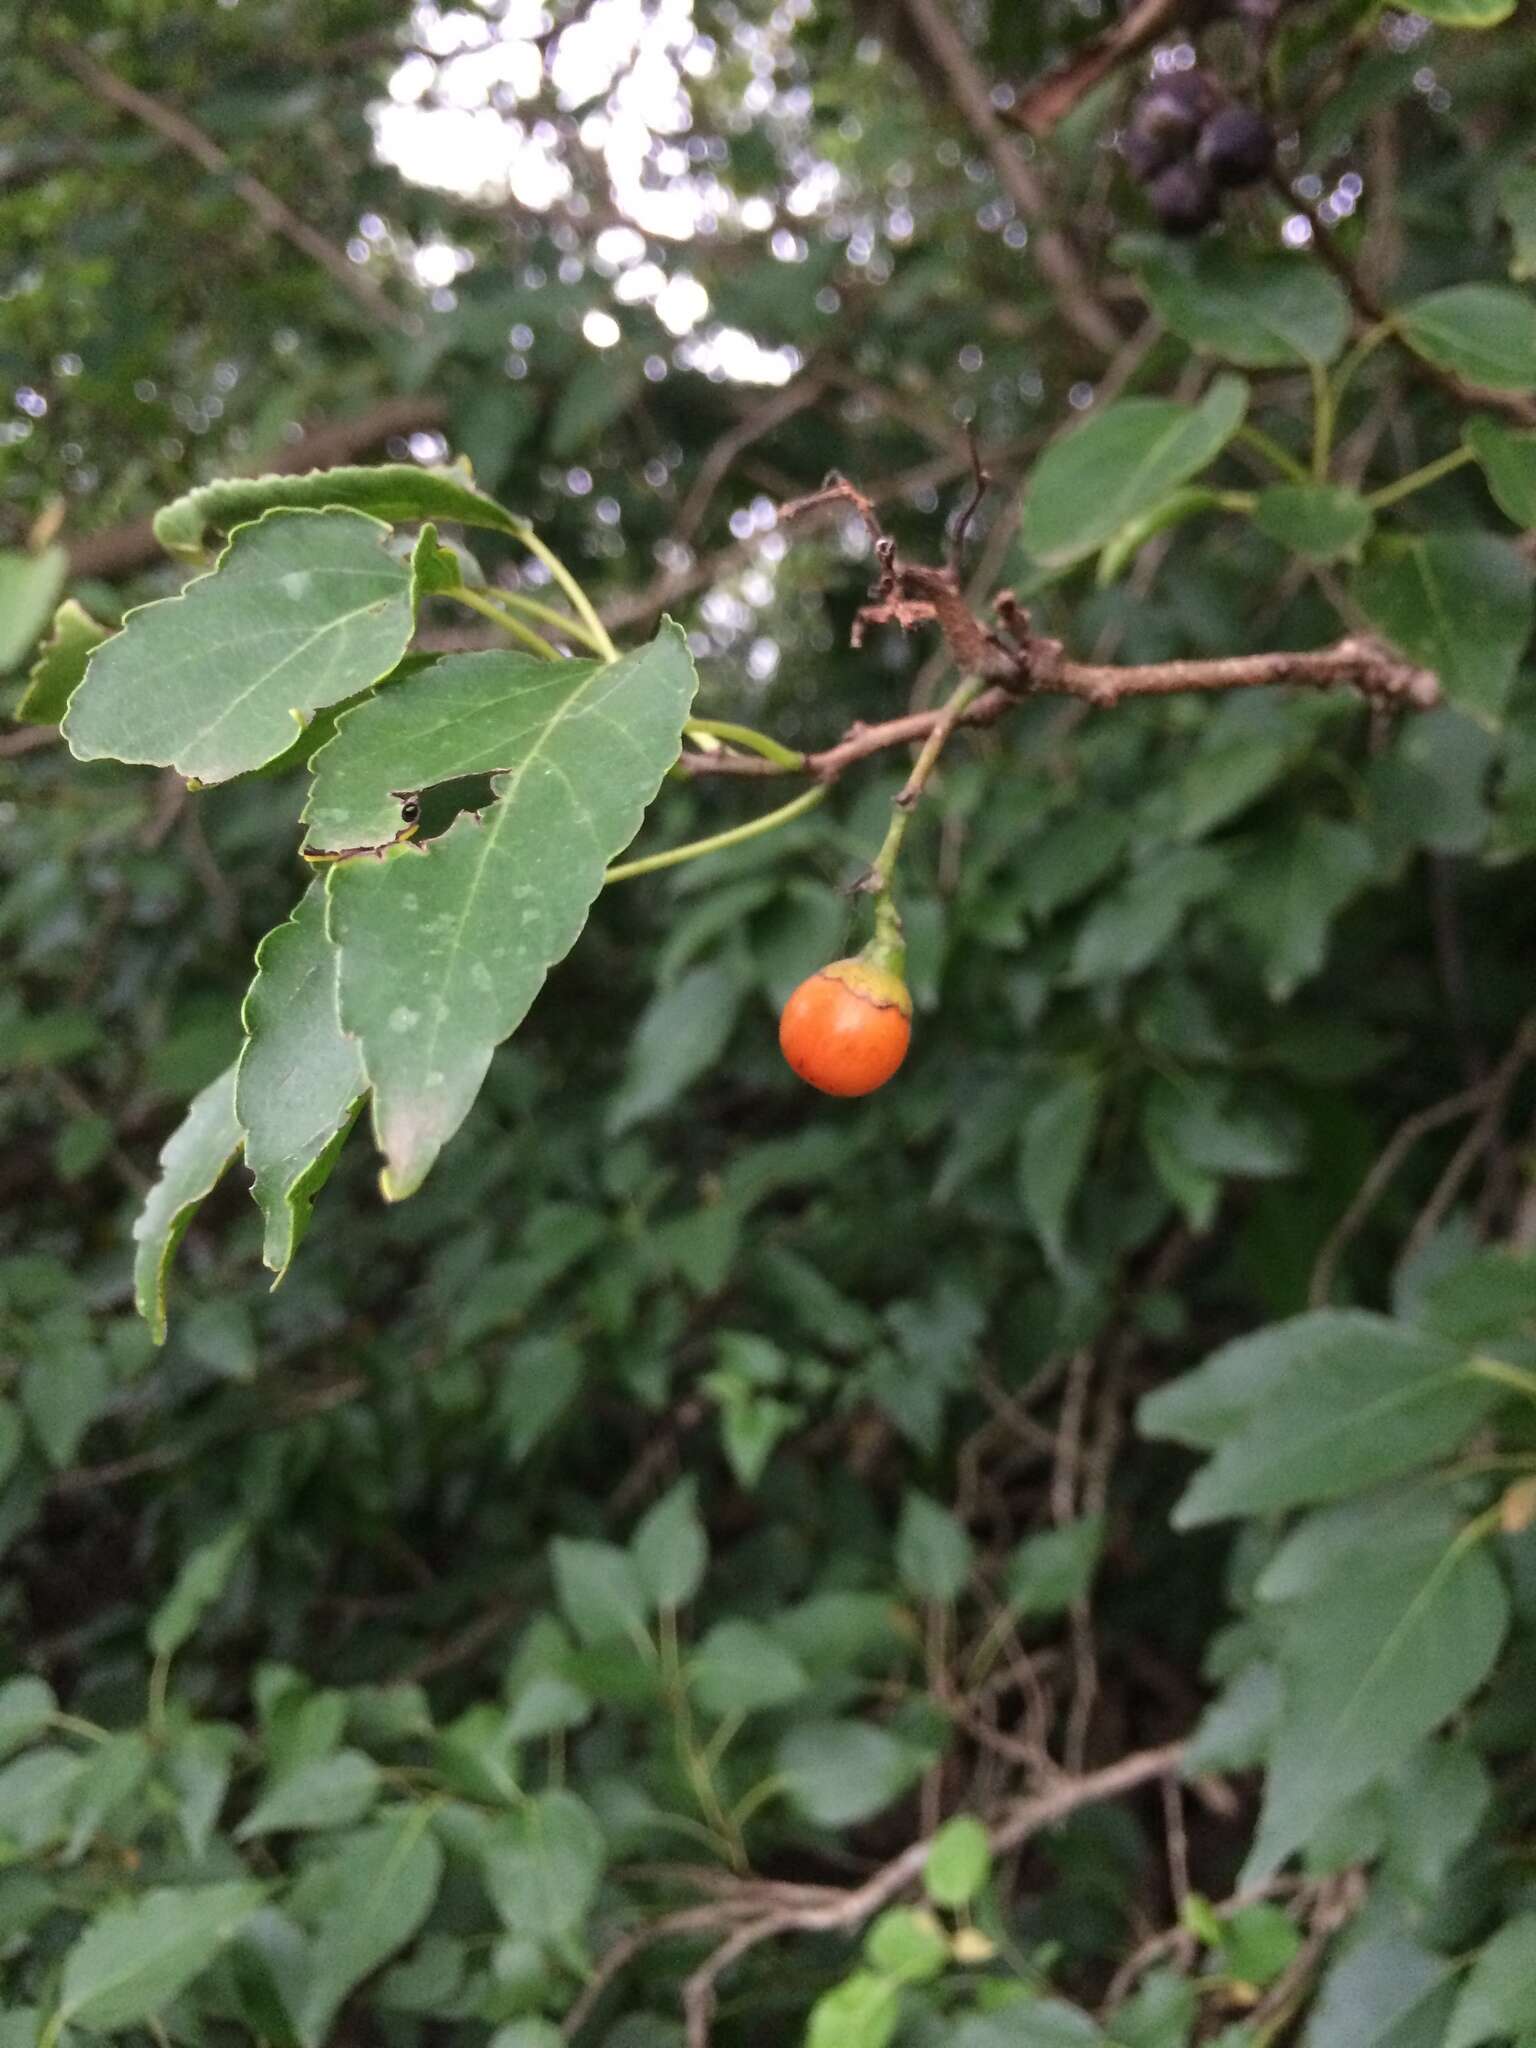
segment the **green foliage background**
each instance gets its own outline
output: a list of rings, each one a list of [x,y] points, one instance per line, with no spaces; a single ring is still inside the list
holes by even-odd
[[[699,193],[701,232],[639,253],[709,294],[689,339],[614,288],[634,260],[584,108],[502,99],[570,175],[548,212],[410,185],[372,154],[368,110],[394,90],[452,102],[495,15],[352,0],[73,0],[8,11],[16,88],[0,121],[0,360],[14,398],[0,468],[0,641],[7,709],[61,589],[106,625],[186,581],[139,523],[191,485],[301,451],[431,462],[452,453],[571,562],[626,646],[678,616],[700,667],[699,711],[814,748],[945,686],[930,639],[848,635],[873,567],[857,530],[776,531],[770,508],[837,468],[871,490],[904,552],[936,561],[967,488],[969,419],[998,480],[967,547],[981,602],[1011,584],[1076,655],[1130,663],[1317,646],[1370,626],[1440,674],[1446,705],[1397,718],[1342,692],[1255,691],[1089,710],[1039,699],[953,747],[911,831],[899,878],[918,1017],[908,1068],[868,1104],[810,1098],[776,1053],[776,1006],[860,931],[852,885],[879,844],[905,756],[871,759],[783,832],[606,892],[419,1195],[386,1206],[361,1134],[342,1153],[294,1269],[269,1293],[258,1213],[229,1174],[181,1245],[164,1348],[132,1312],[133,1224],[165,1137],[236,1052],[252,953],[303,890],[292,764],[189,797],[175,774],[71,759],[43,722],[0,738],[0,1543],[0,2048],[103,2039],[664,2048],[806,2040],[811,2047],[1452,2048],[1536,2040],[1530,1753],[1536,1726],[1536,1210],[1532,1118],[1536,686],[1530,666],[1536,41],[1519,9],[1447,0],[1411,18],[1347,0],[1285,9],[1264,70],[1292,191],[1247,193],[1196,254],[1162,241],[1109,145],[1146,62],[1123,69],[1039,145],[963,118],[914,7],[695,3],[687,120],[657,142],[652,175]],[[1093,33],[1086,7],[943,8],[998,105]],[[1001,155],[1027,164],[1121,346],[1098,354],[1048,286]],[[668,782],[641,849],[735,825],[766,792],[725,778]],[[1318,204],[1356,284],[1400,318],[1380,335],[1315,252],[1279,250]],[[782,389],[710,374],[721,326],[795,355]],[[627,9],[506,10],[550,59],[563,32],[623,39]],[[1235,82],[1253,66],[1245,30],[1218,21],[1202,57]],[[264,216],[242,173],[326,242],[334,263]],[[1308,474],[1329,373],[1337,400],[1327,488]],[[456,647],[482,623],[428,604],[424,643]],[[464,533],[492,575],[520,559],[509,539]],[[226,154],[211,170],[131,92]],[[708,1979],[719,1943],[748,1925],[769,1936]],[[65,687],[43,674],[27,715],[56,718]],[[435,833],[477,789],[428,799]]]

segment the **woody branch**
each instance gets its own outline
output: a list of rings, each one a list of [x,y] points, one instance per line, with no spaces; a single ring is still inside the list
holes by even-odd
[[[990,726],[1022,701],[1046,695],[1073,697],[1102,709],[1128,698],[1269,687],[1352,688],[1377,705],[1425,710],[1441,701],[1437,677],[1366,634],[1351,634],[1327,648],[1118,666],[1069,658],[1058,640],[1033,632],[1028,612],[1006,591],[994,601],[994,623],[988,625],[971,611],[952,568],[903,561],[880,525],[869,497],[840,477],[813,494],[784,506],[779,517],[786,521],[842,508],[856,513],[871,536],[880,570],[873,591],[854,622],[855,646],[871,625],[893,624],[905,631],[936,625],[961,672],[987,686],[958,712],[953,705],[850,727],[839,741],[790,765],[727,749],[684,756],[681,766],[691,776],[730,775],[756,777],[800,773],[831,783],[854,763],[886,749],[922,742],[942,726]]]

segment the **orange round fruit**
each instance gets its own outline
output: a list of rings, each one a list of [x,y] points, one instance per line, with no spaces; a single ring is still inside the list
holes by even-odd
[[[900,1067],[908,1050],[911,1032],[911,996],[900,975],[860,958],[847,958],[828,964],[799,985],[789,998],[780,1017],[780,1048],[795,1074],[820,1091],[838,1097],[861,1097],[881,1087]]]

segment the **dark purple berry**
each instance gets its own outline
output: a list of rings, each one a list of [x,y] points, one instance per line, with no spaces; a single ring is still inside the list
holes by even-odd
[[[1273,128],[1265,118],[1251,108],[1234,104],[1214,114],[1201,129],[1196,151],[1197,160],[1222,187],[1235,188],[1254,183],[1267,175],[1275,159],[1276,140]]]
[[[1201,127],[1218,108],[1217,96],[1207,80],[1198,72],[1172,75],[1156,84],[1134,104],[1130,126],[1121,147],[1134,174],[1143,181],[1157,171],[1193,153]]]
[[[1160,173],[1147,187],[1148,197],[1162,227],[1171,236],[1195,236],[1219,218],[1221,209],[1219,193],[1209,174],[1193,161],[1172,164]]]

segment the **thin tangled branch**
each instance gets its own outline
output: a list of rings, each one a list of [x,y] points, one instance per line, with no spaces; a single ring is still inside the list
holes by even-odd
[[[752,1950],[789,1933],[853,1933],[919,1880],[932,1843],[926,1836],[915,1841],[852,1890],[748,1882],[751,1909],[743,1919],[740,1887],[723,1890],[716,1901],[716,1929],[730,1930],[685,1983],[683,1995],[687,2048],[708,2048],[720,1979]],[[993,1857],[1001,1859],[1084,1806],[1114,1799],[1178,1770],[1182,1745],[1174,1743],[1132,1754],[1103,1769],[1056,1784],[1008,1806],[987,1830]],[[597,1971],[605,1985],[644,1942],[631,1935],[623,1938],[628,1947],[613,1970],[600,1963]],[[583,2001],[582,2019],[592,2003]]]
[[[769,776],[800,772],[829,784],[857,761],[886,749],[925,740],[940,727],[989,725],[1025,698],[1046,695],[1072,696],[1095,708],[1110,708],[1125,698],[1290,685],[1324,689],[1350,686],[1378,705],[1429,710],[1441,700],[1437,677],[1364,633],[1350,634],[1329,648],[1118,666],[1070,659],[1058,641],[1032,631],[1029,613],[1006,591],[994,603],[997,625],[988,627],[972,611],[953,568],[902,561],[880,524],[870,496],[839,476],[820,490],[780,508],[783,522],[840,509],[854,513],[870,535],[879,567],[876,585],[853,625],[856,647],[871,625],[893,624],[905,632],[936,624],[958,669],[990,685],[961,709],[940,706],[873,724],[855,723],[836,744],[789,765],[729,750],[686,755],[681,765],[691,775]]]

